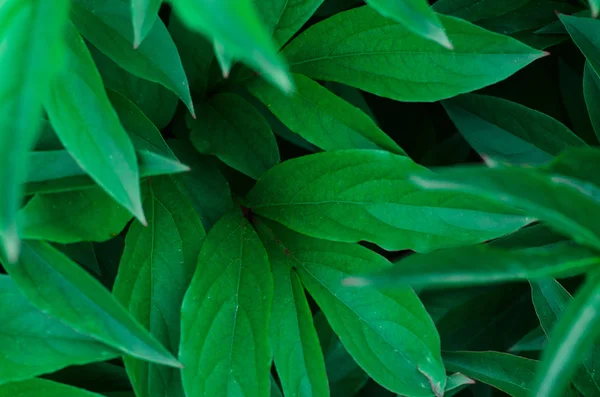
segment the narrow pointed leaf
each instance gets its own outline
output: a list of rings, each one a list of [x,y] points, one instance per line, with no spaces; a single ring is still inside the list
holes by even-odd
[[[589,62],[586,61],[584,71],[584,81],[583,86],[585,102],[594,131],[597,137],[600,139],[600,78],[598,74],[591,66]]]
[[[235,94],[221,93],[212,97],[205,103],[199,106],[197,119],[193,124],[190,138],[195,148],[201,153],[214,155],[233,168],[255,179],[267,170],[279,162],[279,154],[277,143],[269,125],[263,117],[254,107],[241,97]]]
[[[361,367],[377,382],[396,393],[414,396],[426,396],[441,395],[444,389],[446,377],[440,355],[439,338],[432,321],[414,292],[409,288],[401,288],[391,292],[383,292],[371,287],[358,290],[348,289],[342,285],[342,280],[349,275],[386,268],[390,265],[384,258],[359,245],[327,241],[304,236],[271,222],[260,220],[258,226],[263,238],[269,238],[276,243],[269,245],[269,255],[286,256],[287,263],[295,268],[302,282],[320,307],[347,350]],[[278,252],[271,252],[275,248]]]
[[[442,102],[444,107],[462,135],[480,155],[484,155],[496,160],[520,164],[540,164],[549,161],[567,147],[587,146],[584,142],[563,124],[549,116],[519,104],[504,99],[481,95],[468,94]]]
[[[160,84],[175,93],[183,102],[192,114],[194,113],[188,82],[176,47],[166,27],[158,17],[152,24],[144,40],[138,47],[134,49],[134,44],[139,44],[134,37],[134,27],[132,21],[132,0],[119,0],[108,2],[100,0],[74,0],[71,11],[71,19],[81,34],[97,48],[125,70],[137,76]]]
[[[518,353],[523,352],[538,351],[542,351],[547,341],[547,337],[542,328],[539,326],[526,335],[519,341],[513,346],[508,351]]]
[[[48,316],[33,306],[19,290],[9,276],[0,275],[0,311],[4,319],[0,324],[0,332],[2,336],[2,344],[0,344],[0,384],[28,379],[43,374],[49,373],[71,365],[80,365],[97,361],[104,361],[118,356],[119,352],[94,339],[79,333],[54,318]]]
[[[162,0],[131,0],[133,32],[134,34],[134,45],[136,49],[147,36],[158,19],[158,12],[161,6]]]
[[[566,28],[570,36],[586,58],[592,68],[600,75],[600,36],[597,34],[600,29],[600,20],[589,18],[570,16],[562,14],[558,16]]]
[[[416,172],[427,172],[424,168],[414,163],[409,158],[382,151],[368,150],[345,150],[310,155],[287,161],[267,171],[259,180],[247,198],[247,205],[257,213],[281,223],[294,230],[314,237],[346,242],[371,241],[388,250],[412,249],[418,251],[427,251],[439,248],[483,241],[511,232],[526,224],[527,220],[514,211],[482,200],[478,201],[465,194],[430,194],[425,190],[417,188],[409,181],[408,176]]]
[[[145,360],[171,366],[179,366],[177,360],[133,318],[127,312],[97,280],[63,254],[45,242],[30,241],[24,241],[22,253],[18,263],[12,264],[3,260],[4,266],[16,284],[31,303],[44,312],[57,318],[81,334],[89,336],[110,346],[126,354]]]
[[[62,37],[62,31],[67,19],[69,2],[65,0],[50,2],[39,0],[10,0],[3,1],[0,12],[0,70],[2,70],[2,80],[0,84],[0,157],[0,183],[2,190],[0,197],[0,247],[11,261],[17,260],[19,251],[19,239],[16,226],[16,215],[22,200],[22,186],[27,174],[27,152],[33,148],[41,125],[42,102],[49,90],[51,80],[64,63],[63,57],[64,53]]]
[[[87,391],[86,390],[43,379],[31,379],[25,381],[9,383],[0,386],[0,396],[5,397],[88,397],[101,397],[101,395]]]
[[[204,232],[200,219],[187,199],[168,177],[151,178],[148,184],[144,205],[149,223],[147,227],[134,223],[128,231],[123,255],[119,267],[119,271],[113,289],[113,294],[145,328],[173,353],[177,352],[179,343],[180,329],[180,315],[179,311],[185,291],[191,281]],[[178,370],[145,362],[131,357],[125,357],[125,365],[138,397],[148,397],[161,395],[182,396],[182,386]]]
[[[336,15],[311,27],[294,39],[283,51],[293,72],[304,74],[314,79],[340,82],[380,96],[402,101],[428,102],[444,99],[501,81],[545,54],[506,36],[499,35],[475,26],[465,21],[449,17],[439,16],[456,50],[452,51],[412,33],[403,25],[380,15],[369,7],[359,7]]]
[[[411,31],[419,36],[433,41],[449,49],[453,48],[451,43],[447,36],[443,26],[435,12],[431,9],[427,0],[366,0],[368,4],[382,15],[398,22],[402,24]]]
[[[215,57],[220,67],[222,72],[223,78],[228,78],[232,68],[235,62],[235,60],[227,54],[225,49],[223,45],[219,42],[215,40],[214,45],[214,49]]]
[[[134,148],[109,101],[104,89],[103,84],[88,50],[83,40],[73,25],[69,24],[66,33],[68,50],[67,55],[68,67],[53,81],[50,94],[44,104],[53,127],[65,147],[85,171],[116,200],[144,223],[139,186],[139,173]]]
[[[343,149],[384,149],[400,155],[406,154],[397,144],[378,127],[372,119],[363,112],[334,94],[316,82],[300,74],[293,74],[295,89],[289,94],[284,94],[259,79],[255,79],[246,86],[253,95],[261,101],[272,113],[292,131],[298,134],[311,143],[327,151]]]
[[[266,252],[249,221],[243,217],[240,211],[236,210],[224,216],[209,232],[202,246],[193,280],[185,296],[182,308],[181,341],[179,357],[183,365],[182,376],[184,389],[187,396],[222,396],[233,395],[266,396],[270,391],[269,373],[271,365],[271,355],[268,337],[268,328],[273,290],[273,281]]]
[[[277,52],[276,48],[267,31],[262,24],[251,0],[228,1],[188,0],[175,0],[174,5],[174,10],[178,16],[189,28],[206,36],[212,41],[218,41],[230,57],[240,60],[264,75],[264,77],[285,91],[292,89],[292,82],[289,76],[285,63]]]
[[[547,346],[542,355],[541,363],[538,368],[536,381],[530,396],[543,397],[554,397],[563,396],[569,381],[600,333],[598,310],[600,303],[600,273],[597,269],[589,273],[585,283],[577,292],[575,297],[565,309],[554,327]]]

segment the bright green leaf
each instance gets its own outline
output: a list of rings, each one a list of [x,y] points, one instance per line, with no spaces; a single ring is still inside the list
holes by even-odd
[[[0,7],[0,69],[2,73],[0,84],[0,156],[0,183],[2,190],[0,197],[0,246],[10,261],[17,261],[19,253],[19,238],[16,225],[16,215],[22,200],[22,186],[27,174],[27,152],[33,148],[41,126],[42,102],[49,91],[50,83],[54,76],[64,64],[63,56],[64,52],[61,36],[64,25],[67,21],[69,1],[63,0],[52,2],[41,0],[5,0]]]
[[[428,102],[447,98],[495,83],[508,77],[544,54],[508,37],[492,33],[462,20],[440,16],[441,21],[456,50],[452,51],[412,33],[401,24],[380,15],[369,7],[359,7],[336,15],[311,27],[297,37],[282,51],[289,61],[292,71],[320,80],[337,81],[385,97],[402,101]]]
[[[248,220],[243,217],[241,212],[236,211],[224,216],[209,232],[202,246],[193,280],[185,296],[182,308],[181,341],[179,357],[183,365],[182,376],[184,388],[187,396],[223,396],[232,395],[267,396],[270,389],[269,374],[271,363],[268,328],[273,290],[273,281],[266,252]]]
[[[191,140],[195,148],[201,153],[214,155],[233,168],[255,179],[267,170],[279,162],[279,154],[277,143],[269,125],[263,117],[254,107],[241,97],[235,94],[221,93],[214,96],[198,107],[197,119],[193,124],[191,134]]]
[[[592,124],[597,137],[600,139],[600,78],[598,74],[591,66],[589,62],[586,62],[584,70],[584,80],[583,84],[584,96],[587,109]]]
[[[57,318],[80,334],[87,335],[124,353],[142,359],[170,366],[179,366],[179,364],[165,348],[143,329],[111,295],[104,287],[84,270],[59,251],[44,242],[24,241],[21,257],[15,265],[3,260],[3,265],[19,288],[30,302],[45,313]]]
[[[409,175],[427,171],[406,157],[376,150],[345,150],[314,154],[287,161],[267,171],[259,180],[247,198],[247,206],[259,214],[279,222],[297,231],[314,237],[346,242],[371,241],[388,250],[412,249],[418,251],[427,251],[439,248],[478,242],[497,237],[515,230],[526,224],[527,220],[512,210],[467,195],[430,193],[413,185],[408,179]]]
[[[159,18],[153,23],[144,40],[138,47],[134,49],[134,28],[132,24],[132,5],[131,0],[119,0],[108,2],[101,0],[74,0],[71,11],[71,19],[81,34],[97,48],[124,69],[139,77],[161,84],[176,94],[194,115],[194,110],[187,79],[176,47],[167,29]]]
[[[145,328],[172,352],[177,352],[179,343],[180,329],[180,315],[179,311],[185,291],[191,281],[204,232],[200,219],[187,199],[168,177],[153,178],[148,185],[148,192],[145,196],[144,207],[149,223],[147,228],[135,223],[128,231],[123,255],[119,267],[119,271],[113,289],[113,294]],[[182,396],[182,389],[179,372],[172,368],[147,363],[134,358],[126,357],[125,364],[138,397],[148,397],[161,395]]]
[[[488,96],[469,94],[448,100],[443,102],[444,107],[462,135],[480,155],[488,156],[494,160],[520,164],[540,164],[550,160],[566,148],[572,146],[587,146],[584,142],[563,124],[549,116],[537,111],[507,100]]]
[[[254,79],[247,86],[251,93],[261,101],[273,114],[291,130],[315,145],[325,150],[352,149],[384,149],[400,155],[406,154],[400,147],[375,124],[372,119],[360,110],[337,96],[316,82],[300,74],[293,74],[296,88],[286,95],[259,79]]]
[[[43,379],[31,379],[25,381],[10,383],[0,386],[0,396],[3,397],[101,397],[101,395],[63,384]]]
[[[162,0],[131,0],[132,18],[134,36],[133,45],[137,48],[149,33],[156,22],[158,18],[158,12],[161,6]]]

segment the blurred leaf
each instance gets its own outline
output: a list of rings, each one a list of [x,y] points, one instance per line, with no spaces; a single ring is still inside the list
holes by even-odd
[[[559,60],[559,85],[561,92],[561,96],[570,121],[574,131],[584,140],[588,143],[594,145],[598,144],[598,140],[595,134],[586,108],[583,89],[582,75],[573,70],[561,57]]]
[[[585,62],[583,86],[584,96],[587,110],[597,138],[600,139],[600,78],[589,62]]]
[[[101,397],[101,395],[58,383],[47,380],[39,379],[32,379],[28,380],[0,385],[0,396],[5,397],[75,397]]]
[[[460,18],[472,22],[476,22],[483,20],[501,16],[516,10],[530,2],[532,0],[506,0],[502,1],[492,0],[439,0],[431,6],[436,12]]]

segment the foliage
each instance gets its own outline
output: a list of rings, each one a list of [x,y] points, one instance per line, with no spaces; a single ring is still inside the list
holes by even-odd
[[[600,167],[600,1],[516,0],[321,0],[0,0],[0,393],[0,397],[229,397],[474,396],[597,397],[600,391]]]

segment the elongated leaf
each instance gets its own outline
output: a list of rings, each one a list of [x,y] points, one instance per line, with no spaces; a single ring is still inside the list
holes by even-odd
[[[488,96],[469,94],[445,101],[444,106],[449,115],[463,136],[480,155],[488,156],[494,159],[511,163],[532,164],[539,164],[547,162],[566,148],[572,146],[587,146],[584,142],[560,122],[540,112],[507,100]]]
[[[574,300],[566,307],[558,321],[554,327],[547,346],[542,355],[542,359],[538,369],[536,380],[531,396],[542,397],[549,397],[562,396],[570,378],[597,338],[600,331],[598,324],[597,308],[600,304],[600,273],[597,269],[590,273],[584,285],[577,293]]]
[[[3,260],[3,265],[19,288],[31,303],[44,312],[55,317],[81,334],[89,336],[110,346],[126,354],[142,359],[170,366],[180,366],[176,359],[138,323],[126,311],[111,295],[111,294],[84,270],[59,251],[44,242],[25,241],[19,262],[15,265]]]
[[[338,334],[343,344],[359,365],[376,381],[397,394],[425,396],[440,395],[444,389],[446,378],[440,355],[439,339],[433,323],[414,292],[408,287],[385,293],[374,288],[355,290],[343,287],[340,282],[349,275],[386,268],[390,265],[384,258],[359,245],[326,241],[303,236],[276,224],[261,219],[258,226],[262,239],[269,238],[276,244],[269,244],[269,257],[285,257],[288,264],[296,269],[302,282],[321,308],[334,331]]]
[[[531,1],[532,0],[508,0],[500,2],[493,0],[439,0],[433,4],[432,9],[439,13],[448,15],[463,19],[472,22],[477,22],[482,20],[491,19],[513,12]]]
[[[14,397],[101,397],[101,395],[70,386],[42,379],[31,379],[25,381],[9,383],[0,386],[0,396],[5,397],[13,396]]]
[[[582,273],[591,267],[600,263],[600,255],[592,250],[566,241],[547,246],[513,250],[501,249],[486,245],[479,245],[441,250],[425,254],[415,254],[396,262],[394,267],[383,272],[369,276],[351,278],[345,281],[346,285],[399,285],[447,287],[533,279],[552,277],[567,277]]]
[[[233,395],[264,396],[269,394],[269,372],[271,365],[271,356],[268,337],[268,328],[273,290],[273,281],[266,252],[252,227],[238,210],[224,216],[209,232],[202,246],[193,280],[185,296],[182,308],[180,359],[184,367],[182,375],[184,389],[187,396],[222,396]]]
[[[138,47],[151,30],[157,19],[162,0],[131,0],[132,16],[134,39],[134,47]]]
[[[598,145],[598,140],[593,129],[586,107],[583,89],[583,78],[581,73],[573,69],[564,59],[559,58],[559,86],[562,99],[565,109],[574,132],[586,142],[592,145]]]
[[[404,151],[389,137],[363,112],[332,93],[311,79],[299,74],[293,74],[296,88],[288,96],[258,79],[254,80],[247,86],[251,93],[256,97],[281,121],[291,130],[315,145],[325,150],[354,149],[385,149],[397,154],[405,155]]]
[[[542,328],[539,326],[526,335],[519,341],[513,346],[509,350],[509,352],[514,352],[518,353],[523,352],[538,351],[542,351],[547,341],[547,337]]]
[[[369,150],[347,150],[314,154],[287,161],[265,172],[247,198],[247,205],[257,213],[281,223],[297,231],[314,237],[346,242],[371,241],[388,250],[411,249],[421,251],[487,240],[513,231],[527,223],[526,219],[509,209],[461,194],[430,194],[425,190],[414,187],[408,179],[409,174],[426,171],[408,158],[381,151]]]
[[[594,131],[600,140],[600,78],[598,74],[591,66],[589,62],[586,62],[584,70],[584,81],[583,86],[585,102]]]
[[[256,179],[265,171],[279,162],[279,153],[276,140],[267,122],[254,107],[238,95],[227,93],[221,93],[212,97],[198,109],[198,117],[192,128],[191,135],[191,141],[199,152],[206,154],[213,154],[230,166],[247,175]]]
[[[286,65],[277,53],[276,48],[267,31],[262,25],[251,0],[228,1],[188,0],[175,0],[174,5],[174,10],[180,19],[192,30],[198,31],[213,41],[218,41],[230,57],[240,60],[264,74],[264,77],[285,91],[291,89],[293,85],[288,73]]]
[[[91,338],[78,333],[58,320],[50,317],[31,305],[8,276],[0,274],[0,312],[4,318],[0,326],[0,332],[2,336],[2,344],[0,344],[0,384],[28,379],[42,374],[49,373],[70,365],[79,364],[84,364],[96,361],[103,361],[120,355],[117,351]]]
[[[546,335],[551,336],[552,331],[562,314],[565,308],[573,299],[567,290],[559,284],[556,280],[550,279],[546,280],[541,280],[531,283],[532,295],[532,299],[539,319],[542,327]],[[595,345],[585,356],[581,365],[576,369],[573,382],[577,389],[586,396],[593,396],[599,393],[600,389],[600,375],[596,374],[600,372],[595,359],[598,353],[598,349]]]
[[[268,253],[274,280],[274,288],[270,335],[276,369],[283,388],[284,396],[321,396],[326,397],[330,395],[326,373],[325,362],[309,306],[305,296],[304,289],[296,272],[290,265],[289,255],[279,248],[278,243],[267,233],[261,233],[262,229],[258,229],[260,238]]]
[[[600,29],[600,22],[598,19],[570,16],[562,14],[558,16],[566,28],[569,34],[586,58],[592,68],[598,74],[600,74],[600,37],[597,33]]]
[[[68,47],[68,67],[53,81],[50,94],[44,104],[53,127],[65,147],[77,161],[80,166],[105,190],[143,223],[145,222],[141,202],[139,186],[139,173],[134,148],[127,134],[121,125],[118,118],[107,97],[100,77],[85,44],[73,25],[69,24],[66,35]]]
[[[544,54],[508,37],[492,33],[462,20],[440,16],[440,20],[455,48],[455,52],[443,48],[437,44],[413,34],[404,26],[380,15],[368,7],[360,7],[336,15],[309,28],[295,39],[282,51],[289,61],[292,71],[320,80],[337,81],[382,96],[401,101],[436,101],[487,86],[506,78]]]
[[[436,42],[449,49],[454,49],[437,15],[429,6],[428,0],[366,0],[368,4],[382,15],[392,19],[402,24],[411,31],[422,37]]]
[[[113,290],[113,294],[130,312],[145,327],[164,345],[172,352],[177,352],[179,343],[180,327],[180,315],[179,311],[185,291],[191,281],[204,232],[200,219],[187,199],[168,177],[152,178],[148,186],[148,192],[144,201],[145,211],[148,215],[148,228],[137,224],[132,225],[127,234],[124,251]],[[146,397],[162,395],[183,396],[183,391],[178,370],[145,362],[126,356],[125,364],[138,397]]]
[[[156,19],[147,32],[144,42],[140,44],[139,38],[134,38],[134,29],[132,11],[133,4],[131,0],[119,0],[108,2],[101,0],[74,0],[71,11],[71,19],[81,34],[97,48],[124,69],[139,77],[161,84],[176,94],[183,102],[192,114],[194,113],[188,82],[176,47],[167,29],[160,19]]]
[[[59,0],[51,3],[41,0],[9,0],[3,2],[0,11],[0,67],[3,76],[0,84],[0,157],[0,182],[2,189],[0,196],[0,247],[11,261],[16,261],[19,253],[19,240],[16,224],[16,214],[21,203],[22,186],[27,174],[27,152],[33,148],[41,125],[42,101],[48,93],[51,80],[63,64],[64,46],[61,36],[63,27],[67,21],[69,1]]]

